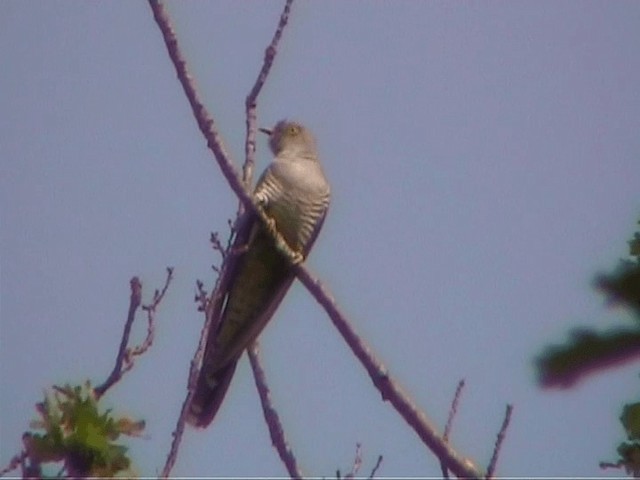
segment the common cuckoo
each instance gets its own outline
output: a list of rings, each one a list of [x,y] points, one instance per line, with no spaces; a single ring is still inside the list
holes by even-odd
[[[277,230],[300,261],[307,256],[322,226],[329,205],[330,187],[319,162],[314,137],[308,129],[296,122],[280,121],[272,130],[260,129],[269,135],[269,145],[275,157],[258,181],[254,193],[254,200],[270,219],[268,226],[253,212],[247,212],[237,232],[233,247],[236,257],[235,272],[223,294],[225,298],[218,322],[214,321],[212,325],[218,325],[217,330],[209,332],[195,393],[189,408],[188,423],[203,428],[211,423],[223,400],[240,357],[267,324],[288,290],[295,277],[291,263],[275,242],[269,228]]]

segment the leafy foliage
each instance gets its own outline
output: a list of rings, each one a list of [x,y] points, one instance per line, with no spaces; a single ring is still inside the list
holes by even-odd
[[[538,372],[540,383],[546,387],[569,387],[588,374],[628,362],[640,357],[640,232],[636,232],[633,239],[629,242],[631,260],[622,260],[616,270],[611,274],[602,274],[597,276],[594,283],[596,288],[605,294],[610,305],[620,306],[629,310],[637,321],[632,327],[622,326],[604,332],[582,329],[573,332],[570,339],[564,344],[549,346],[537,359]]]
[[[630,311],[635,321],[635,325],[614,328],[604,332],[583,329],[574,331],[569,341],[563,344],[548,347],[537,359],[538,372],[540,383],[546,387],[569,387],[588,374],[628,362],[640,357],[640,232],[636,232],[633,239],[629,242],[629,252],[631,259],[622,260],[613,273],[597,275],[594,286],[605,294],[610,305],[622,307]],[[620,419],[628,438],[617,447],[619,458],[616,463],[601,462],[601,467],[624,468],[627,473],[640,479],[640,402],[624,405]]]
[[[124,474],[131,476],[131,461],[127,455],[127,447],[116,443],[120,435],[139,436],[144,428],[144,421],[134,421],[127,417],[114,417],[109,409],[100,414],[97,399],[88,381],[84,386],[53,387],[53,392],[45,395],[44,401],[35,405],[40,417],[32,422],[31,428],[45,433],[25,433],[23,439],[26,455],[27,470],[33,474],[42,475],[42,464],[62,462],[63,467],[57,476],[64,474],[71,477],[111,477]]]
[[[608,464],[603,461],[600,465],[604,467],[609,466],[619,468],[624,468],[627,473],[632,475],[636,478],[640,477],[640,403],[625,404],[620,420],[627,434],[627,441],[623,442],[618,446],[617,451],[619,455],[619,461],[615,464]]]

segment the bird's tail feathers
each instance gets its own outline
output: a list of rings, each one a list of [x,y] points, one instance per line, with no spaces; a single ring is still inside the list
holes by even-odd
[[[201,374],[193,397],[190,405],[186,421],[193,426],[201,428],[207,427],[213,420],[222,403],[227,391],[236,368],[238,360],[237,359],[211,375]]]

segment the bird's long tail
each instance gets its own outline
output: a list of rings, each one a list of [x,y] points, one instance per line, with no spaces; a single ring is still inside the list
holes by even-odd
[[[236,368],[238,360],[229,363],[223,368],[217,371],[212,375],[200,375],[195,394],[189,407],[189,412],[187,418],[187,422],[196,427],[205,428],[211,423],[220,407],[225,396]]]

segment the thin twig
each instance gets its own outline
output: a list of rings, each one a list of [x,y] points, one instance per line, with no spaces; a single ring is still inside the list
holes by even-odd
[[[202,327],[198,345],[190,364],[188,379],[188,390],[174,429],[172,443],[161,474],[161,478],[168,478],[176,461],[191,403],[196,389],[198,376],[208,337],[208,332],[217,330],[217,323],[220,319],[220,314],[225,296],[223,292],[227,291],[234,271],[237,265],[237,255],[232,248],[228,248],[215,285],[209,297],[206,298],[202,282],[197,281],[198,291],[195,300],[199,305],[198,310],[203,309],[205,314],[205,321]]]
[[[189,410],[189,406],[192,398],[194,389],[190,387],[194,380],[192,379],[194,370],[193,360],[192,360],[189,379],[189,387],[187,396],[181,407],[181,412],[178,418],[176,426],[172,434],[172,443],[162,471],[159,477],[164,479],[168,478],[176,461],[184,430],[186,418]],[[197,366],[195,370],[197,374]]]
[[[207,334],[211,328],[215,328],[214,322],[222,306],[223,297],[220,293],[223,284],[228,281],[228,267],[235,255],[226,255],[216,285],[209,298],[207,298],[201,281],[197,281],[198,293],[195,298],[196,302],[205,313],[205,321],[201,331],[198,346],[190,363],[187,394],[181,408],[180,414],[176,422],[176,426],[172,434],[173,438],[160,478],[168,478],[176,462],[191,402],[196,389],[197,379],[200,367],[206,346]]]
[[[316,300],[321,304],[348,345],[367,371],[376,388],[381,392],[383,400],[389,401],[406,422],[410,425],[426,445],[440,460],[444,462],[449,470],[459,477],[472,478],[481,478],[482,474],[474,467],[472,462],[461,456],[446,443],[438,434],[436,429],[423,411],[417,408],[409,396],[401,390],[397,384],[390,376],[387,369],[372,353],[370,348],[355,332],[346,318],[339,309],[334,299],[323,285],[311,275],[304,265],[296,265],[297,277],[305,286]]]
[[[443,437],[444,441],[448,441],[454,417],[457,413],[457,410],[461,393],[465,385],[465,380],[461,379],[458,384],[456,389],[449,413],[448,419],[444,430]]]
[[[7,473],[18,468],[19,466],[24,464],[24,462],[28,456],[28,451],[24,450],[18,455],[14,455],[7,465],[0,470],[0,477],[4,476]]]
[[[124,362],[131,330],[135,317],[135,313],[141,303],[141,299],[142,285],[138,277],[133,277],[130,281],[130,287],[131,291],[129,308],[127,318],[121,340],[120,346],[116,358],[115,366],[105,382],[94,389],[97,398],[100,398],[106,391],[109,388],[121,378],[122,374],[122,366]]]
[[[270,391],[266,381],[266,377],[263,369],[259,361],[259,346],[257,340],[247,349],[254,376],[255,383],[259,394],[265,420],[267,424],[272,442],[287,470],[291,478],[298,479],[303,478],[303,474],[299,467],[295,456],[287,441],[279,416],[272,403],[270,397]]]
[[[458,384],[452,402],[448,417],[443,434],[443,438],[444,442],[448,443],[450,433],[455,415],[457,414],[457,410],[462,390],[465,384],[465,380],[461,379]],[[448,470],[443,462],[441,462],[441,469],[443,476],[443,478],[447,479],[449,478],[449,474]]]
[[[142,343],[132,348],[130,354],[130,363],[127,369],[130,369],[133,364],[133,358],[144,354],[152,344],[153,342],[155,330],[155,316],[157,308],[162,301],[167,291],[169,285],[173,278],[173,267],[167,267],[167,275],[164,286],[161,291],[156,290],[151,304],[142,306],[142,310],[147,312],[147,335]]]
[[[256,141],[256,119],[257,99],[268,76],[276,56],[278,45],[288,21],[290,11],[293,0],[287,0],[280,18],[278,26],[270,44],[266,49],[263,63],[257,78],[250,92],[245,101],[246,119],[245,161],[243,165],[243,184],[246,189],[250,189],[252,184],[255,161]],[[256,385],[261,402],[264,416],[274,445],[291,478],[302,478],[302,474],[294,454],[287,441],[279,416],[270,399],[270,392],[259,356],[259,346],[257,340],[247,349]],[[238,217],[242,214],[243,206],[240,202],[238,209]]]
[[[500,430],[497,436],[491,460],[487,469],[486,478],[489,479],[493,478],[500,450],[506,434],[510,421],[513,409],[513,405],[509,404],[506,407],[505,416]]]
[[[197,280],[196,283],[197,292],[195,295],[194,300],[198,305],[198,311],[205,312],[207,308],[208,296],[207,292],[204,287],[204,283],[200,280]]]
[[[361,445],[358,441],[356,444],[356,451],[353,465],[350,472],[345,476],[345,479],[351,479],[355,478],[362,465],[362,456]]]
[[[376,464],[372,470],[368,478],[369,479],[373,479],[383,460],[383,456],[379,454]]]
[[[105,382],[93,390],[98,399],[110,388],[122,378],[122,376],[132,368],[134,364],[134,358],[143,354],[149,349],[153,342],[155,327],[154,329],[155,313],[157,308],[163,299],[173,278],[173,269],[167,266],[167,275],[165,279],[165,283],[161,291],[156,290],[152,303],[148,305],[143,306],[142,309],[147,312],[147,334],[142,343],[130,348],[128,346],[132,326],[135,319],[135,313],[141,303],[142,285],[138,277],[133,277],[130,282],[131,289],[130,306],[114,368]]]
[[[270,44],[265,51],[263,63],[258,76],[250,92],[245,101],[246,115],[246,121],[245,162],[243,166],[243,180],[245,188],[250,189],[255,162],[256,138],[256,117],[257,99],[268,76],[276,55],[278,45],[287,24],[293,0],[287,0],[280,18],[278,26]]]
[[[225,249],[222,245],[222,244],[219,237],[219,233],[217,232],[211,232],[210,237],[210,242],[211,244],[213,249],[218,252],[221,256],[222,260],[224,260],[226,254]]]

